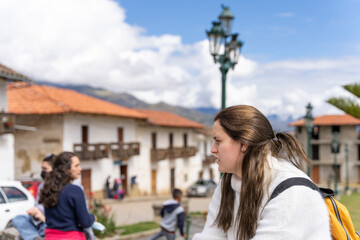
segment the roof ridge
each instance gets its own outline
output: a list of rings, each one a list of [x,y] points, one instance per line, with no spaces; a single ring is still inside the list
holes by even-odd
[[[36,85],[35,83],[35,86],[38,86],[42,92],[38,92],[35,90],[34,89],[34,93],[38,93],[42,94],[52,102],[56,104],[58,106],[64,109],[65,112],[71,112],[72,110],[72,108],[68,105],[51,97],[50,96],[50,95],[46,89],[47,88],[54,88],[58,89],[63,90],[62,88],[52,87],[54,86],[42,85]]]

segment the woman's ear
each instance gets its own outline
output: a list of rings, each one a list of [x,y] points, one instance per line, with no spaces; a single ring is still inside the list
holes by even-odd
[[[241,144],[241,150],[242,152],[246,152],[246,151],[248,147],[249,146],[245,144]]]

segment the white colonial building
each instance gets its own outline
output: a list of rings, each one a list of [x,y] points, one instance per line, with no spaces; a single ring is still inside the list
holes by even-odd
[[[63,151],[75,152],[80,158],[83,171],[81,180],[87,194],[92,191],[97,195],[102,195],[106,178],[111,175],[112,179],[120,177],[120,170],[125,177],[123,181],[125,192],[128,185],[127,178],[127,165],[139,160],[139,142],[137,142],[137,130],[138,122],[146,121],[146,117],[137,111],[81,94],[75,91],[41,85],[34,85],[14,83],[8,86],[8,96],[9,112],[16,115],[18,124],[25,126],[32,131],[26,130],[16,130],[15,135],[15,177],[20,178],[40,173],[41,160],[49,153],[57,154]],[[120,165],[120,162],[126,160],[126,164]]]
[[[204,126],[190,120],[168,112],[155,110],[138,110],[142,113],[147,116],[148,120],[146,123],[139,126],[139,140],[141,143],[141,159],[146,160],[140,162],[135,169],[138,169],[137,177],[139,181],[139,188],[142,194],[162,195],[170,193],[172,189],[179,188],[185,191],[187,187],[199,179],[219,179],[219,175],[216,165],[209,161],[209,155],[211,140],[210,136],[203,131]]]
[[[312,162],[311,173],[313,181],[322,185],[333,188],[334,177],[335,173],[334,169],[337,169],[337,174],[339,185],[342,189],[345,185],[348,177],[350,186],[360,184],[360,136],[359,132],[360,120],[349,115],[345,114],[346,115],[327,115],[319,116],[314,119],[314,126],[312,130],[311,143],[312,156],[311,159]],[[290,125],[295,127],[295,134],[302,144],[306,152],[308,147],[307,137],[308,135],[304,119],[303,119],[290,123]],[[338,151],[335,151],[333,146],[334,142],[335,132],[337,132]],[[335,163],[335,156],[336,158],[336,166]]]
[[[15,115],[8,113],[7,88],[7,84],[10,82],[18,82],[23,81],[28,82],[32,81],[27,77],[18,73],[11,69],[1,64],[0,65],[0,166],[2,166],[0,169],[0,180],[14,180],[15,176],[15,154],[14,135],[15,119]]]
[[[185,118],[166,112],[130,109],[104,101],[70,90],[42,85],[33,85],[22,83],[15,83],[8,86],[8,98],[9,112],[16,115],[17,123],[23,127],[15,132],[15,178],[27,177],[34,174],[39,176],[41,161],[49,153],[57,154],[63,151],[69,151],[74,152],[79,156],[83,170],[81,180],[87,194],[93,192],[96,197],[103,197],[106,178],[110,175],[112,179],[121,177],[123,188],[128,195],[156,195],[169,194],[174,187],[185,189],[198,178],[210,178],[219,179],[217,167],[209,156],[211,145],[211,137],[204,132],[202,125]]]

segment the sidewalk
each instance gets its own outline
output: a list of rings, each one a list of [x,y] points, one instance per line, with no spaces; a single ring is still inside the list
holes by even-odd
[[[122,200],[104,199],[103,203],[109,206],[112,206],[116,226],[126,225],[136,223],[147,221],[154,221],[154,212],[152,206],[155,203],[161,203],[170,198],[170,196],[163,196],[161,197],[156,197],[126,198]],[[188,202],[189,212],[204,212],[208,207],[211,198],[185,198]],[[161,229],[157,229],[124,236],[117,236],[106,238],[104,239],[108,240],[148,240],[150,236],[151,236],[158,232]],[[189,240],[190,240],[195,233],[201,232],[205,223],[203,217],[199,216],[192,216],[191,220],[191,224],[189,230]],[[178,240],[182,239],[182,237],[177,237]],[[186,231],[186,228],[183,230]]]

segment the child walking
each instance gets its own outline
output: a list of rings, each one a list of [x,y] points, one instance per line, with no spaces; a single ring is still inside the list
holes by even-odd
[[[161,228],[161,231],[152,237],[151,236],[150,240],[154,240],[159,238],[165,236],[167,240],[175,240],[175,235],[176,229],[178,226],[181,236],[185,237],[184,230],[184,208],[180,204],[183,196],[182,191],[178,189],[174,189],[172,193],[173,199],[168,200],[164,202],[161,210],[161,214],[162,220],[160,224]]]

